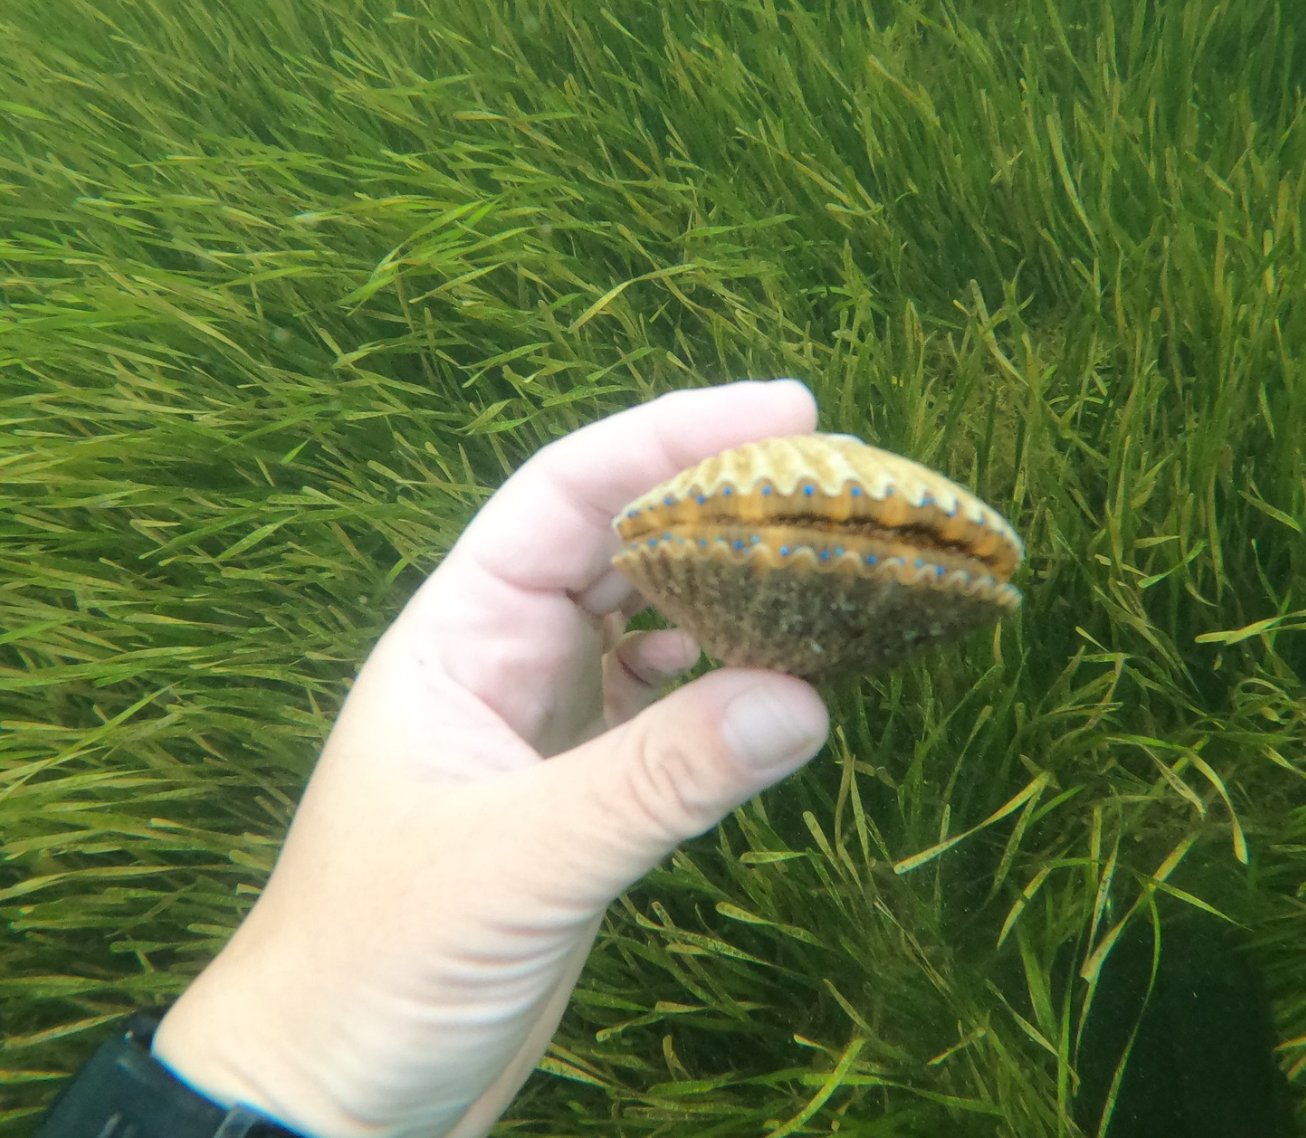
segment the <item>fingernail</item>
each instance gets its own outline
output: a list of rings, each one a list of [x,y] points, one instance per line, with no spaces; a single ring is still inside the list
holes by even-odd
[[[795,768],[812,757],[822,747],[828,732],[828,714],[817,697],[794,698],[787,693],[778,693],[772,685],[758,685],[736,696],[725,708],[723,732],[727,744],[740,762],[758,771],[768,772],[783,768]]]
[[[677,630],[673,638],[668,635],[664,667],[669,676],[679,675],[695,666],[701,655],[701,648],[691,636]]]

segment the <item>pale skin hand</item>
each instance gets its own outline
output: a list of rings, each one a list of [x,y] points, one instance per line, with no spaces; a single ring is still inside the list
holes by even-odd
[[[829,725],[825,708],[810,685],[777,673],[719,669],[658,701],[659,685],[690,667],[698,649],[675,631],[622,635],[623,615],[642,603],[608,562],[617,545],[609,520],[627,501],[700,459],[742,442],[815,429],[815,403],[801,383],[779,381],[677,393],[587,427],[544,449],[503,485],[380,641],[354,685],[312,777],[273,875],[258,902],[229,944],[167,1014],[154,1043],[156,1054],[195,1087],[223,1104],[246,1103],[315,1138],[472,1138],[486,1133],[539,1060],[561,1016],[608,903],[685,839],[709,828],[736,806],[802,765],[821,747]]]

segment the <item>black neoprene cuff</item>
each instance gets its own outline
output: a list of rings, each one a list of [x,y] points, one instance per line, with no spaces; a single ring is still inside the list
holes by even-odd
[[[298,1138],[302,1137],[245,1106],[222,1107],[185,1084],[151,1054],[150,1045],[160,1017],[143,1011],[130,1017],[111,1040],[102,1045],[62,1091],[33,1138]]]

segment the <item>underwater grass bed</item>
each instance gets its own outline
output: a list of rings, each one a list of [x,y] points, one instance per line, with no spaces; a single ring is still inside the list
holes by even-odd
[[[1071,1134],[1082,1028],[1112,952],[1134,930],[1214,911],[1242,928],[1272,997],[1279,1063],[1306,1129],[1306,689],[1303,419],[1306,414],[1306,10],[1270,1],[956,3],[415,3],[209,4],[67,2],[56,28],[35,9],[0,4],[0,417],[0,1133],[21,1134],[113,1015],[173,996],[225,938],[257,891],[345,687],[369,646],[493,488],[537,446],[604,413],[676,387],[745,376],[800,375],[822,399],[822,422],[943,469],[1014,519],[1030,550],[1023,614],[999,635],[832,695],[836,729],[827,755],[673,858],[615,906],[553,1051],[502,1130],[543,1134]]]

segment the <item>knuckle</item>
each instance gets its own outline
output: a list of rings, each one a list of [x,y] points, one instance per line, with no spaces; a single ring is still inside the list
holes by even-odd
[[[710,732],[678,733],[676,737],[668,738],[653,731],[644,730],[634,732],[632,760],[627,764],[626,788],[629,798],[628,806],[649,828],[650,832],[664,839],[668,847],[703,832],[716,822],[719,814],[709,790],[712,771],[718,759],[710,740]],[[702,739],[702,745],[697,745],[696,738]]]

